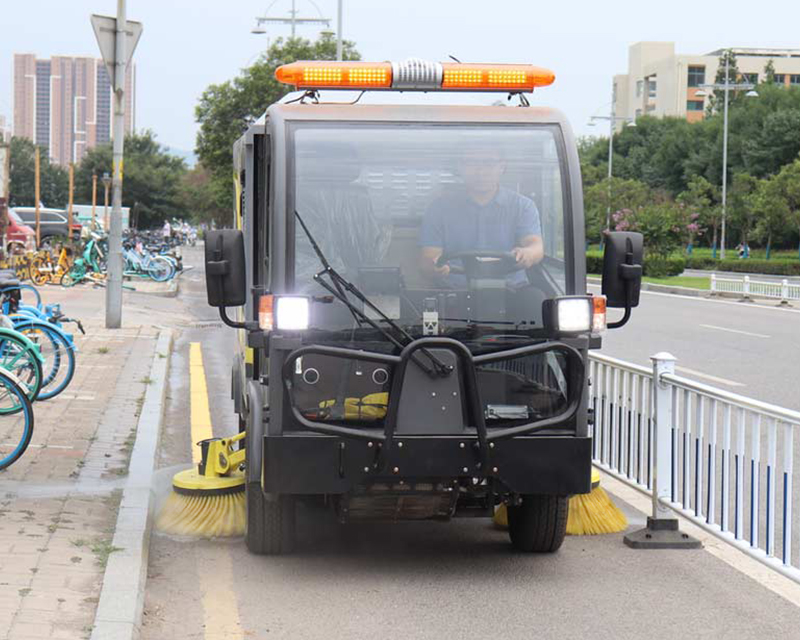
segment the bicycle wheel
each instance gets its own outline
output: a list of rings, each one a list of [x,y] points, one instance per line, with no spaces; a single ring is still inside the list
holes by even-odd
[[[37,400],[48,400],[60,394],[69,384],[74,376],[75,368],[75,349],[63,335],[45,322],[35,322],[23,321],[16,329],[22,333],[38,346],[44,361],[42,368],[42,385]]]
[[[71,272],[65,272],[60,279],[60,283],[62,287],[68,288],[73,286],[76,284],[76,280],[74,276],[73,276]]]
[[[154,281],[161,282],[168,280],[173,276],[173,269],[171,264],[166,260],[159,258],[155,258],[148,267],[148,274]]]
[[[30,274],[29,265],[26,263],[19,263],[15,268],[15,273],[18,280],[22,282],[29,278]]]
[[[41,389],[43,381],[42,365],[37,355],[34,351],[35,346],[30,344],[21,337],[9,333],[0,333],[0,369],[12,373],[25,389],[27,397],[32,401],[36,400]],[[0,406],[0,414],[5,410]]]
[[[46,284],[50,278],[50,266],[45,262],[43,258],[36,258],[31,262],[30,269],[30,276],[33,283],[40,286]]]
[[[16,461],[26,450],[31,440],[34,426],[34,417],[32,404],[22,387],[15,379],[13,375],[4,371],[0,371],[0,417],[0,470],[5,469]],[[6,411],[6,409],[13,409],[13,411]]]

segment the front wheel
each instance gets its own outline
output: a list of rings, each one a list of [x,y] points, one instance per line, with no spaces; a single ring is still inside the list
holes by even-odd
[[[76,280],[71,272],[65,272],[61,277],[60,282],[61,286],[67,288],[74,286],[76,284]]]
[[[31,440],[34,424],[34,416],[31,401],[26,395],[24,389],[12,375],[0,370],[0,424],[2,424],[2,438],[0,438],[0,470],[7,468],[23,455]]]
[[[247,525],[245,536],[245,540],[248,550],[252,553],[259,555],[279,555],[289,553],[293,550],[295,538],[295,502],[293,496],[272,494],[268,497],[263,493],[259,483],[247,482],[246,487]]]
[[[509,534],[512,544],[517,550],[525,552],[543,552],[548,553],[557,551],[563,543],[566,533],[569,504],[569,497],[561,496],[529,494],[522,496],[520,505],[508,507],[508,518]]]

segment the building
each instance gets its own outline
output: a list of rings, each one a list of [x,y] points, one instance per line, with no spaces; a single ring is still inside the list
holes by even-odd
[[[704,55],[690,55],[676,54],[674,42],[640,42],[629,46],[628,73],[614,76],[613,89],[616,116],[633,119],[642,115],[683,117],[693,122],[704,118],[706,97],[696,95],[701,85],[714,83],[723,49],[717,50]],[[756,84],[765,80],[764,70],[771,59],[775,72],[775,82],[787,86],[800,86],[800,49],[774,49],[732,48],[740,74],[740,78],[731,78],[731,82],[740,81]]]
[[[13,132],[15,136],[25,137],[47,150],[51,161],[61,165],[80,162],[87,150],[110,141],[112,125],[112,87],[106,68],[101,59],[89,57],[54,56],[49,59],[37,59],[34,54],[14,54],[13,76]],[[135,66],[130,64],[126,79],[125,132],[132,133],[135,120]]]

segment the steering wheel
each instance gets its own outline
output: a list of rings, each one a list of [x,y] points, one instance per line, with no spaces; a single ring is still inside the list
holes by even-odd
[[[441,267],[453,260],[462,260],[463,267],[450,265],[450,274],[465,274],[469,277],[501,277],[523,269],[512,252],[485,250],[475,250],[473,251],[451,252],[443,252],[436,261],[436,266]]]

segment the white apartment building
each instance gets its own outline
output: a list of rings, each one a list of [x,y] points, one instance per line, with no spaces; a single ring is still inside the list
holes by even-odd
[[[613,76],[614,107],[617,116],[633,119],[643,115],[684,117],[691,122],[701,120],[704,116],[706,98],[697,95],[700,85],[714,83],[723,48],[704,55],[676,54],[674,42],[640,42],[629,46],[628,73]],[[735,55],[740,76],[730,80],[756,83],[765,81],[764,70],[771,59],[775,70],[775,82],[787,86],[800,86],[800,49],[777,49],[731,48]]]

